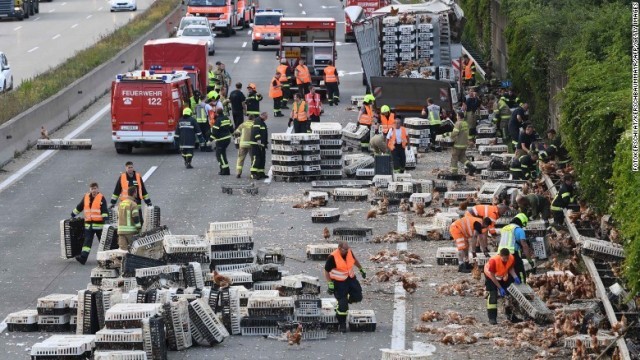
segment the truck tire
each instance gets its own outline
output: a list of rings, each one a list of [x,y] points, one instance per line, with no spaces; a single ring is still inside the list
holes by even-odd
[[[24,16],[22,14],[18,14],[17,16],[16,14],[16,17],[18,21],[22,21],[24,20]]]
[[[7,90],[11,91],[9,90],[13,90],[14,86],[14,79],[12,75],[11,80],[11,86]],[[5,88],[6,90],[6,87]]]
[[[223,33],[225,37],[230,37],[231,35],[231,26],[230,24],[224,29]]]
[[[115,143],[115,148],[117,153],[120,154],[131,154],[132,152],[132,146],[128,144],[125,144]]]
[[[259,44],[256,42],[252,42],[252,51],[258,51]]]
[[[36,1],[35,4],[35,13],[38,14],[39,12],[39,1]]]

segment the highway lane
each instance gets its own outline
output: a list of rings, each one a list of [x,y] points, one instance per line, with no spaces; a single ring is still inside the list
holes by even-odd
[[[0,50],[6,53],[11,64],[15,83],[19,84],[23,81],[58,65],[62,63],[79,51],[89,47],[102,38],[128,22],[136,16],[140,14],[152,4],[155,0],[137,0],[137,12],[110,12],[110,2],[106,0],[57,0],[50,2],[40,3],[40,13],[23,21],[0,21]]]
[[[322,225],[310,223],[310,211],[292,209],[293,199],[301,196],[303,189],[310,189],[310,184],[270,183],[259,182],[260,193],[257,197],[221,194],[220,187],[221,182],[237,182],[234,176],[223,178],[217,175],[217,165],[212,153],[195,153],[193,170],[184,169],[181,158],[174,154],[165,154],[152,150],[135,150],[131,156],[116,155],[109,135],[109,114],[79,137],[92,138],[94,147],[91,151],[58,152],[42,165],[0,194],[0,245],[5,251],[0,261],[0,316],[26,308],[34,308],[37,297],[56,292],[73,292],[86,286],[91,268],[95,266],[95,247],[86,266],[81,266],[73,260],[59,260],[59,221],[67,216],[80,199],[90,181],[99,181],[103,192],[109,195],[126,160],[132,160],[141,174],[157,165],[156,170],[147,182],[153,203],[162,207],[162,221],[176,234],[202,234],[209,222],[253,218],[256,225],[255,238],[256,248],[269,245],[282,246],[288,256],[304,260],[304,245],[321,240]],[[382,292],[374,285],[365,285],[365,300],[352,308],[377,310],[378,330],[372,334],[330,334],[329,340],[304,343],[302,351],[288,349],[286,344],[261,338],[232,337],[214,349],[202,348],[170,353],[170,359],[214,356],[224,358],[271,358],[275,355],[284,358],[325,358],[347,353],[354,359],[368,358],[390,344],[393,295]],[[271,101],[268,97],[268,82],[276,65],[275,48],[263,48],[257,52],[250,51],[250,35],[245,31],[230,39],[217,38],[217,55],[212,59],[225,61],[234,81],[256,82],[259,90],[265,97],[261,108],[271,114]],[[354,74],[343,76],[341,86],[343,104],[339,107],[327,107],[322,121],[355,121],[356,113],[344,110],[351,95],[362,94],[360,71],[355,45],[346,44],[339,47],[338,70]],[[263,0],[263,6],[283,7],[289,15],[304,11],[313,16],[341,16],[339,9],[325,8],[311,1],[302,0],[302,7],[296,2]],[[6,341],[0,344],[0,350],[10,354],[25,354],[24,347],[38,341],[39,334],[4,333]],[[286,267],[293,274],[301,272],[320,277],[322,263],[287,259]],[[379,246],[355,244],[355,253],[373,275],[373,266],[366,259],[379,250]],[[282,132],[286,129],[287,118],[270,118],[268,122],[270,132]],[[340,226],[353,226],[365,217],[361,210],[352,216],[343,216]],[[82,117],[86,118],[108,104],[108,99],[102,99]],[[391,230],[388,224],[375,222],[375,233]],[[340,204],[343,209],[365,208],[362,203]],[[235,165],[236,151],[230,148],[230,163]],[[76,124],[79,120],[61,131],[61,136]],[[0,175],[0,180],[7,178],[9,174]],[[33,151],[24,158],[34,157]]]

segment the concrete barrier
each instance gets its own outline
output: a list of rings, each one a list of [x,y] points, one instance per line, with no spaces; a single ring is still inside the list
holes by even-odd
[[[142,64],[142,56],[143,46],[148,40],[168,37],[174,26],[179,24],[183,6],[180,5],[170,14],[137,41],[121,51],[113,58],[71,84],[52,97],[26,111],[0,126],[0,168],[8,163],[18,154],[24,151],[34,144],[40,136],[40,129],[43,125],[49,132],[53,132],[69,121],[108,92],[116,74],[134,70]]]

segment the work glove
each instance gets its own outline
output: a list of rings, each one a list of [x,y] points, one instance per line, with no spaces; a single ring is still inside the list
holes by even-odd
[[[363,279],[366,279],[366,273],[364,269],[362,268],[359,269],[359,270]]]
[[[151,201],[147,201],[149,202],[145,202],[148,207],[151,207],[152,205]]]
[[[332,281],[328,281],[328,288],[327,293],[330,295],[334,294],[334,282]]]
[[[500,297],[505,297],[506,295],[506,290],[505,292],[504,288],[499,288],[499,293]]]
[[[514,279],[514,282],[519,285],[520,283],[521,285],[521,281],[519,277],[517,275]]]
[[[72,212],[71,214],[71,218],[75,218],[76,215]]]

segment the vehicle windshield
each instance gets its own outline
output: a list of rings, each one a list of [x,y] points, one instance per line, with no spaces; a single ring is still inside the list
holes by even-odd
[[[200,37],[209,36],[211,35],[207,28],[194,28],[189,27],[185,28],[182,34],[182,36],[195,36]]]
[[[217,7],[222,6],[226,6],[227,2],[227,0],[189,0],[189,6],[212,6]]]
[[[275,15],[266,15],[262,16],[256,16],[254,21],[254,25],[279,25],[280,19],[281,16]]]
[[[180,25],[180,28],[181,30],[188,26],[193,25],[203,25],[207,26],[208,25],[208,21],[200,19],[197,19],[193,20],[183,20]]]

